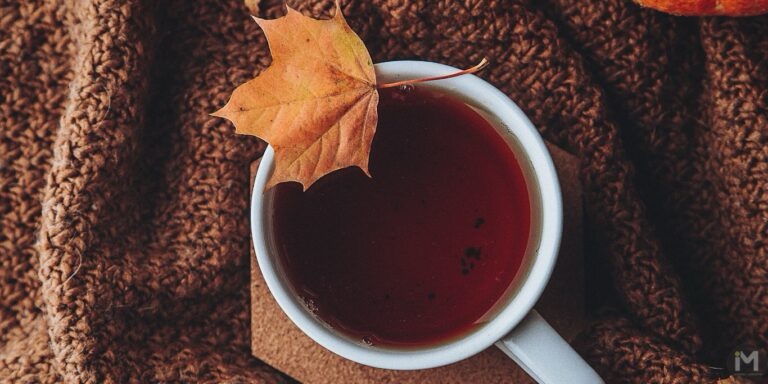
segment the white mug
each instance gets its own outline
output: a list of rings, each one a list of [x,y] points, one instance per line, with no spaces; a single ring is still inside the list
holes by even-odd
[[[453,363],[476,354],[494,344],[515,361],[539,383],[602,383],[601,378],[533,308],[548,282],[557,258],[562,230],[562,202],[559,183],[552,160],[539,133],[518,106],[492,85],[472,74],[419,84],[436,92],[448,94],[470,105],[483,115],[509,144],[521,163],[531,197],[533,242],[526,254],[528,271],[516,277],[516,291],[489,320],[461,337],[443,344],[403,349],[367,345],[337,332],[316,318],[294,292],[280,265],[270,226],[272,212],[271,195],[264,190],[274,167],[274,151],[268,147],[259,166],[254,185],[251,210],[252,236],[259,266],[269,289],[284,312],[305,334],[327,349],[347,359],[373,367],[402,370],[424,369]],[[459,70],[442,64],[419,61],[395,61],[375,64],[378,82],[389,82],[450,74]]]

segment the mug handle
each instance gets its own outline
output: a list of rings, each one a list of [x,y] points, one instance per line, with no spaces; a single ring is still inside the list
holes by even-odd
[[[531,310],[526,316],[512,331],[499,341],[494,344],[516,362],[537,382],[541,384],[558,384],[562,383],[577,384],[586,384],[605,383],[600,377],[582,358],[546,321],[537,311]]]

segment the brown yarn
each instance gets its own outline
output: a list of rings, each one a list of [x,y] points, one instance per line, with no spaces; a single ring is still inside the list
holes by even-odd
[[[285,379],[250,355],[248,300],[248,165],[264,147],[257,139],[235,136],[229,123],[206,114],[222,106],[233,88],[269,65],[266,41],[240,0],[147,2],[123,0],[0,1],[0,382],[273,382]],[[616,299],[602,304],[614,307],[581,336],[581,350],[610,382],[707,382],[707,364],[720,365],[733,345],[749,343],[768,350],[768,17],[683,19],[643,9],[626,0],[488,0],[434,1],[377,0],[342,2],[346,16],[368,44],[375,61],[418,58],[464,67],[487,56],[495,62],[482,74],[519,103],[547,138],[581,157],[592,263],[601,265],[592,284],[609,281]],[[316,0],[293,5],[314,15],[328,12],[332,2]],[[263,17],[282,14],[279,2],[260,2]]]

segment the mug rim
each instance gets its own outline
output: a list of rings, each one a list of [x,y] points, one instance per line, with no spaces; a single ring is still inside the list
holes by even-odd
[[[562,232],[562,200],[559,183],[553,161],[539,133],[521,109],[502,92],[489,83],[474,75],[463,75],[458,77],[430,82],[432,89],[456,95],[477,105],[481,105],[515,136],[535,176],[541,207],[541,226],[538,249],[534,250],[528,273],[517,290],[487,323],[459,338],[435,346],[380,349],[353,342],[331,331],[310,313],[291,290],[289,283],[279,276],[268,243],[269,239],[265,233],[268,216],[264,189],[274,166],[274,153],[271,147],[267,148],[258,167],[254,184],[250,211],[252,238],[258,264],[267,286],[280,307],[296,326],[317,343],[334,353],[352,361],[378,368],[405,370],[430,368],[450,364],[472,356],[491,346],[512,330],[534,306],[547,284],[557,259]],[[444,75],[458,71],[457,68],[432,62],[403,60],[383,62],[375,65],[377,77],[383,76],[392,80]]]

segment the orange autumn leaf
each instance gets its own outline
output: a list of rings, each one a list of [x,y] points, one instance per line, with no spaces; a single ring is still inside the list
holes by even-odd
[[[275,155],[275,170],[267,184],[267,189],[280,182],[293,181],[301,183],[305,189],[322,176],[335,170],[358,165],[367,175],[369,154],[378,119],[377,111],[378,97],[374,67],[370,56],[362,41],[347,24],[337,4],[336,15],[327,21],[307,17],[289,7],[285,16],[272,20],[254,18],[266,35],[272,56],[272,64],[255,78],[237,87],[228,103],[212,115],[225,118],[233,122],[237,133],[254,135],[266,141],[273,147]]]

